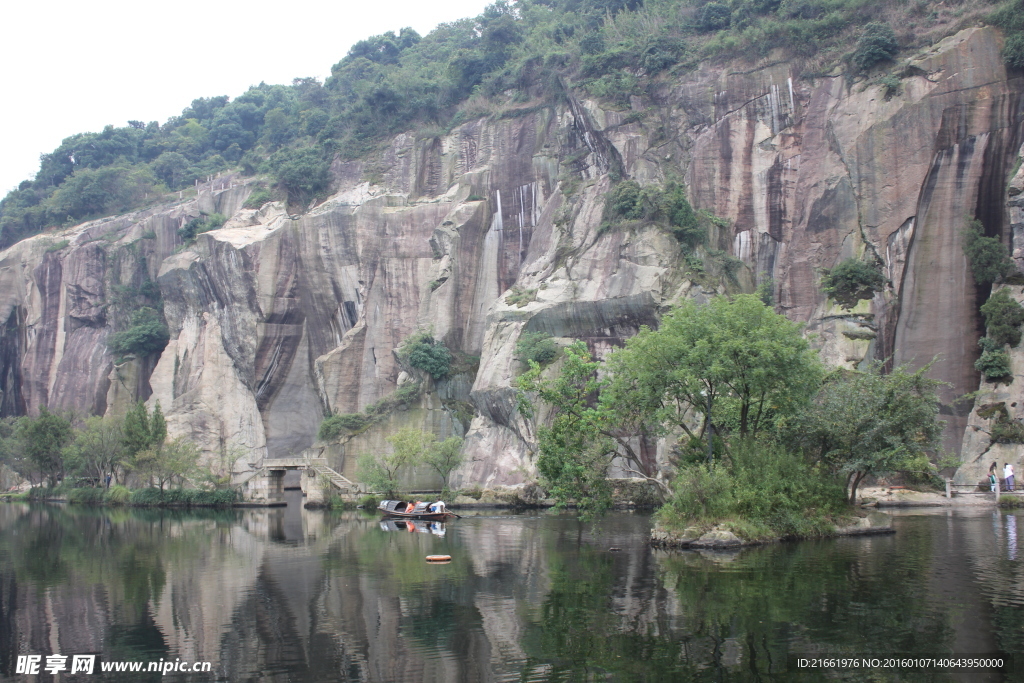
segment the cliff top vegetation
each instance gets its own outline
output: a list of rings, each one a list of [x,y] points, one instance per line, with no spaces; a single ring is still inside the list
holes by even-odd
[[[136,209],[165,199],[165,193],[191,187],[196,181],[230,169],[272,177],[279,196],[301,206],[329,189],[329,162],[336,157],[355,158],[374,151],[386,137],[409,129],[436,136],[480,115],[508,116],[553,102],[572,89],[626,108],[631,95],[655,94],[667,78],[694,69],[701,60],[734,58],[754,62],[770,57],[799,59],[808,77],[843,70],[860,73],[888,63],[902,49],[920,46],[982,19],[1002,26],[1008,33],[1006,58],[1014,67],[1024,67],[1024,18],[1020,0],[1004,3],[919,0],[519,0],[498,0],[479,16],[441,25],[425,37],[408,28],[370,37],[351,47],[324,83],[312,78],[296,78],[290,86],[260,84],[233,99],[223,96],[196,99],[178,115],[162,123],[132,120],[124,127],[108,126],[98,133],[77,133],[41,158],[40,170],[0,201],[0,248],[49,228]]]

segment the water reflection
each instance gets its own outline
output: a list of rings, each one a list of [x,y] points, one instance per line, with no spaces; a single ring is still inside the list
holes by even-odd
[[[446,533],[445,522],[418,520],[406,520],[382,519],[380,523],[380,528],[385,532],[400,531],[414,533],[416,532],[433,534],[437,536],[444,537]]]
[[[281,509],[184,513],[1,505],[0,510],[0,676],[13,679],[16,654],[99,653],[104,660],[209,660],[222,680],[326,681],[825,680],[824,674],[790,671],[789,654],[945,653],[1024,652],[1024,574],[1017,559],[1017,516],[983,512],[902,515],[893,536],[776,545],[728,553],[651,551],[646,544],[648,516],[615,514],[594,528],[556,515],[471,515],[447,525],[380,519],[367,514],[305,511],[295,505]],[[905,673],[899,678],[876,672],[872,680],[1004,680],[1000,675]],[[452,555],[450,564],[430,565],[425,555]]]

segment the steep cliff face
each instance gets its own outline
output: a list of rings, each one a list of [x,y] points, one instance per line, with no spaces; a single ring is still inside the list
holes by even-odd
[[[955,482],[959,484],[976,484],[986,482],[990,463],[997,463],[997,476],[1001,477],[1003,465],[1010,462],[1018,473],[1024,471],[1024,432],[1020,428],[1024,420],[1024,350],[1019,346],[1008,350],[1012,375],[1009,381],[991,382],[982,379],[972,406],[968,406],[968,422],[963,438],[962,463],[955,475]],[[1014,258],[1019,267],[1021,263],[1024,229],[1024,145],[1018,152],[1015,164],[1017,171],[1006,186],[1006,206]],[[1005,285],[1004,289],[1018,303],[1024,302],[1024,287]]]
[[[377,447],[389,430],[408,424],[466,437],[467,462],[454,483],[511,484],[532,478],[534,426],[515,411],[516,341],[525,330],[584,340],[599,354],[619,344],[675,300],[771,282],[780,311],[805,324],[830,363],[854,365],[873,358],[918,365],[941,356],[933,374],[951,384],[943,396],[948,448],[958,452],[970,407],[954,406],[954,398],[977,387],[978,300],[960,244],[966,217],[977,215],[990,233],[1012,237],[1002,193],[1022,136],[1021,78],[1008,78],[1000,57],[1000,36],[991,29],[972,27],[901,63],[900,90],[889,98],[881,85],[837,76],[803,79],[798,64],[781,62],[753,68],[731,64],[705,65],[622,112],[576,98],[467,123],[442,137],[399,136],[371,160],[333,164],[334,195],[302,215],[288,215],[280,204],[241,210],[249,186],[235,178],[217,178],[190,201],[29,239],[0,254],[0,405],[5,414],[37,411],[40,405],[102,413],[132,393],[162,403],[172,435],[187,435],[240,471],[266,455],[285,455],[311,448],[324,413],[361,411],[411,377],[394,350],[415,331],[428,329],[467,361],[447,380],[422,378],[427,390],[415,406],[326,451],[338,470],[349,470],[357,449]],[[671,236],[656,229],[601,230],[604,193],[623,175],[644,183],[683,179],[694,205],[725,219],[710,244],[743,261],[741,270],[719,277],[713,252],[701,277],[689,274],[683,254]],[[157,361],[115,367],[106,346],[110,287],[150,278],[158,282],[172,339]],[[820,292],[820,271],[866,251],[882,261],[892,285],[851,312],[839,309]],[[178,227],[201,210],[229,214],[229,223],[178,252]]]

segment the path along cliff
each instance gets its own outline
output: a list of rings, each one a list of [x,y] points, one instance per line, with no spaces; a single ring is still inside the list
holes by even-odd
[[[244,210],[253,181],[225,175],[200,186],[196,197],[29,238],[0,253],[0,409],[3,415],[34,413],[42,406],[99,415],[137,398],[161,402],[171,436],[189,436],[221,470],[244,471],[264,457],[321,451],[337,471],[352,475],[355,454],[380,447],[385,436],[404,425],[465,437],[466,462],[453,484],[511,485],[532,479],[535,424],[517,414],[513,380],[521,369],[514,346],[525,331],[582,339],[600,356],[682,297],[708,297],[718,292],[770,287],[778,310],[805,324],[828,363],[853,367],[875,358],[915,366],[939,357],[932,374],[949,384],[942,396],[948,451],[978,457],[973,403],[955,400],[978,389],[979,301],[961,246],[966,220],[977,217],[1020,256],[1024,249],[1006,189],[1022,144],[1024,78],[1007,72],[1000,55],[1002,36],[992,28],[968,28],[899,62],[899,89],[841,75],[802,78],[800,63],[781,61],[755,67],[707,63],[619,112],[568,92],[556,102],[527,103],[436,136],[398,135],[378,155],[332,165],[332,195],[298,216],[277,203]],[[647,184],[682,180],[694,206],[720,217],[707,246],[688,258],[669,234],[656,228],[601,230],[604,193],[621,177]],[[118,362],[107,346],[118,294],[151,281],[158,286],[172,340],[158,357]],[[820,292],[821,270],[866,254],[881,261],[890,285],[848,312]],[[335,444],[316,443],[316,431],[324,414],[357,412],[417,379],[425,389],[412,405]],[[394,350],[417,330],[429,330],[458,355],[453,374],[436,381],[403,368]],[[228,215],[227,223],[183,246],[178,230],[203,212]],[[640,445],[655,469],[663,444]]]

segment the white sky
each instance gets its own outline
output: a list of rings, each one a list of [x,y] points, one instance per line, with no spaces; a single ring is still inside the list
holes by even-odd
[[[478,15],[490,0],[372,0],[315,0],[177,0],[171,3],[148,0],[30,0],[22,2],[6,1],[0,10],[0,92],[5,93],[0,108],[0,198],[38,170],[40,153],[50,152],[66,137],[78,132],[99,131],[106,125],[124,126],[128,120],[161,121],[180,113],[194,98],[224,95],[234,98],[262,80],[270,84],[289,84],[293,78],[313,76],[323,80],[355,41],[409,25],[425,36],[436,24]]]

